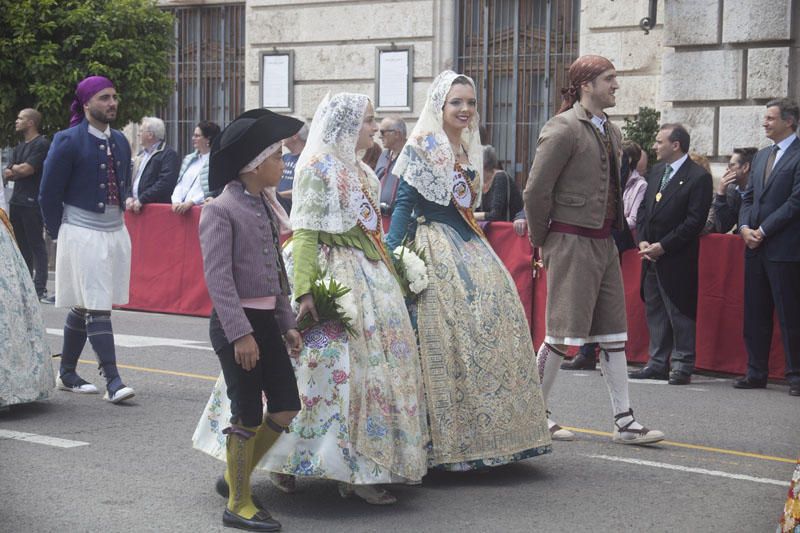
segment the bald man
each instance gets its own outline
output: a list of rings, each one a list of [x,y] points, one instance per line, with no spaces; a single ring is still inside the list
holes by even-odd
[[[577,59],[569,69],[570,86],[562,90],[564,101],[557,115],[548,121],[541,132],[534,161],[524,194],[525,206],[532,246],[540,249],[547,275],[546,337],[536,356],[545,402],[556,378],[563,357],[569,347],[598,342],[601,348],[600,365],[610,394],[614,418],[613,441],[624,444],[650,444],[664,439],[663,432],[646,429],[635,420],[629,400],[626,356],[627,326],[624,293],[617,249],[612,234],[612,229],[625,229],[620,171],[621,132],[609,120],[603,109],[615,106],[615,93],[619,86],[614,65],[602,56],[586,55]],[[574,435],[547,418],[553,440],[572,440]]]
[[[47,297],[48,257],[43,235],[43,221],[38,202],[38,197],[44,161],[50,146],[50,141],[38,132],[41,126],[42,116],[36,109],[27,108],[20,111],[15,122],[16,132],[22,136],[22,140],[14,149],[10,163],[3,171],[3,178],[14,183],[13,193],[9,201],[10,218],[21,253],[32,276],[38,297],[44,303],[52,303],[52,299]]]

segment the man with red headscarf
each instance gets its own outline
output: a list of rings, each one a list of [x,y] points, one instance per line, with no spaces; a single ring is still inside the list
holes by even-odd
[[[117,113],[117,93],[111,81],[101,76],[90,76],[78,84],[71,110],[70,128],[56,133],[44,164],[39,199],[46,229],[58,242],[56,261],[55,306],[70,308],[65,324],[60,369],[57,385],[59,389],[79,393],[98,393],[97,388],[77,375],[78,359],[88,338],[97,355],[101,373],[106,379],[105,399],[116,404],[134,396],[133,389],[124,385],[118,373],[110,314],[113,305],[127,303],[130,273],[131,243],[123,219],[125,193],[130,186],[131,150],[128,142],[122,133],[109,127]]]
[[[619,88],[614,66],[607,58],[586,54],[577,59],[569,69],[570,86],[562,90],[564,101],[557,115],[548,121],[541,132],[534,161],[524,194],[525,206],[532,245],[541,249],[543,263],[547,271],[546,337],[536,356],[545,403],[567,348],[597,341],[601,348],[600,365],[610,394],[614,417],[613,441],[626,444],[650,444],[664,439],[662,432],[645,428],[635,420],[629,401],[626,353],[627,327],[624,293],[617,249],[611,231],[625,228],[620,171],[621,133],[602,110],[615,106],[615,91]],[[548,419],[551,434],[555,440],[572,440],[574,435]]]

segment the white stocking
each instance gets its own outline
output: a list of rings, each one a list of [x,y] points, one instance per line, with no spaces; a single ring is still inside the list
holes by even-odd
[[[537,355],[537,366],[540,378],[542,394],[546,405],[548,397],[556,378],[562,362],[563,356],[546,343],[542,343]]]
[[[630,407],[627,366],[623,343],[601,343],[600,365],[611,399],[613,414],[615,415],[629,411]],[[622,427],[634,418],[626,415],[615,422]],[[641,425],[634,421],[630,426],[630,429],[641,429]]]

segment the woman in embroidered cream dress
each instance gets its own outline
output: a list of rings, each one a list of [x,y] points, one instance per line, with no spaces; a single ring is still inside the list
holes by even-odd
[[[32,279],[14,238],[10,222],[4,211],[0,207],[0,347],[0,410],[13,405],[48,399],[55,388],[55,379],[49,347],[46,341],[41,309]]]
[[[427,254],[429,286],[419,297],[417,325],[431,436],[430,464],[448,470],[466,470],[503,464],[550,452],[551,445],[529,329],[513,280],[487,242],[472,213],[480,201],[482,161],[474,82],[469,78],[447,70],[435,78],[419,120],[395,164],[395,172],[401,179],[387,243],[392,250],[407,236],[409,224],[416,217],[416,246]]]
[[[394,503],[394,497],[378,485],[396,482],[419,482],[427,470],[425,446],[428,438],[420,365],[414,332],[404,304],[403,295],[381,242],[382,236],[378,206],[378,181],[371,169],[361,162],[358,153],[368,148],[377,129],[372,105],[366,96],[344,93],[323,100],[316,111],[307,143],[296,166],[291,223],[294,233],[286,268],[293,283],[293,299],[299,303],[299,318],[307,313],[316,314],[310,292],[318,268],[351,289],[356,336],[348,336],[339,323],[325,322],[303,332],[305,346],[295,369],[303,409],[292,424],[290,432],[280,437],[257,467],[279,474],[270,478],[287,493],[294,489],[294,475],[339,480],[341,496],[357,495],[374,504]],[[220,458],[220,430],[229,414],[219,381],[195,434],[195,446]]]

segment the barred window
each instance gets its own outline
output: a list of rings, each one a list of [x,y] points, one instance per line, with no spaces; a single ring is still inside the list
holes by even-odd
[[[476,82],[482,123],[487,129],[489,143],[493,145],[504,168],[522,185],[532,162],[540,129],[561,104],[560,88],[566,85],[568,67],[578,56],[580,0],[458,0],[457,5],[457,70],[471,76]]]
[[[174,36],[175,48],[172,53],[170,75],[174,82],[174,92],[167,104],[156,112],[164,121],[167,128],[167,141],[182,156],[192,151],[191,138],[195,125],[202,120],[216,122],[222,128],[244,110],[245,64],[245,3],[214,6],[196,6],[165,9],[175,14]]]

